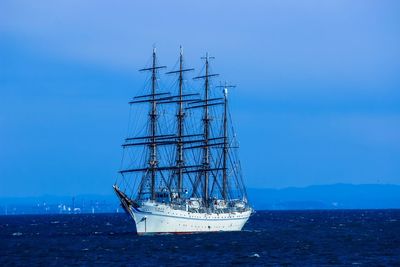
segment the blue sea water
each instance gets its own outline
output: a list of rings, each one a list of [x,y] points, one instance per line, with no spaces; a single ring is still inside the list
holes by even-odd
[[[136,236],[133,222],[124,214],[52,215],[0,216],[0,266],[12,266],[16,265],[33,266],[93,265],[140,266],[167,265],[182,266],[201,265],[205,266],[226,265],[295,266],[400,266],[400,210],[337,210],[333,211],[259,211],[252,216],[242,232],[175,235]]]

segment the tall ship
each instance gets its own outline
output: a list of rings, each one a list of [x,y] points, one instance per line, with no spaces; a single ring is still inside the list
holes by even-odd
[[[140,70],[149,74],[141,92],[130,100],[131,112],[127,138],[123,144],[123,156],[118,177],[113,187],[124,209],[134,220],[137,234],[210,232],[225,231],[240,231],[249,218],[253,211],[248,201],[238,154],[238,145],[229,110],[228,91],[233,86],[226,83],[214,86],[212,80],[219,75],[211,72],[210,61],[214,58],[209,56],[202,57],[204,64],[199,76],[193,77],[193,83],[198,90],[189,87],[187,83],[187,75],[195,69],[185,67],[182,49],[173,70],[164,73],[166,67],[158,64],[155,47],[148,66]],[[172,80],[169,86],[164,85],[161,74],[167,79]]]

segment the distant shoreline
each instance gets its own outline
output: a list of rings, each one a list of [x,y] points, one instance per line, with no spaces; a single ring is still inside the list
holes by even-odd
[[[301,209],[275,210],[256,210],[256,213],[260,212],[263,213],[267,212],[274,213],[297,212],[301,213],[316,212],[347,212],[354,211],[359,212],[366,211],[364,212],[373,211],[373,212],[380,211],[400,211],[400,208],[379,208],[375,209],[307,209],[299,210]],[[0,217],[15,217],[30,216],[34,217],[35,216],[70,216],[93,215],[121,215],[130,216],[122,211],[120,212],[109,212],[87,213],[80,213],[70,214],[66,213],[62,214],[58,213],[41,213],[11,214],[5,215],[0,213]]]
[[[289,187],[280,189],[266,188],[248,188],[248,197],[252,206],[259,211],[265,210],[272,211],[293,211],[297,210],[301,211],[310,210],[355,210],[400,209],[400,185],[386,184],[366,184],[362,185],[344,184],[334,184],[330,185],[317,185],[305,187]],[[86,194],[87,195],[67,196],[54,196],[48,195],[37,197],[0,197],[0,215],[23,214],[73,214],[114,213],[123,212],[118,201],[117,197],[112,194],[108,195],[104,195]]]

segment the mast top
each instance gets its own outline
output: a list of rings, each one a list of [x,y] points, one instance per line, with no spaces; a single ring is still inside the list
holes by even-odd
[[[183,48],[180,44],[180,56],[179,60],[180,64],[180,69],[178,70],[171,71],[164,73],[167,74],[180,74],[184,72],[191,71],[195,70],[193,69],[195,68],[188,68],[184,69],[183,66]]]
[[[215,59],[215,57],[210,57],[208,53],[209,52],[206,52],[206,56],[205,57],[201,57],[201,59],[205,59],[206,71],[205,75],[199,76],[194,77],[193,80],[202,79],[207,79],[211,77],[218,76],[220,75],[218,74],[209,74],[208,70],[209,66],[209,60],[211,59]]]
[[[152,66],[150,67],[139,69],[139,71],[150,71],[155,72],[156,70],[166,68],[166,66],[158,66],[156,60],[156,48],[154,43],[153,47],[152,58]]]
[[[210,57],[208,52],[205,53],[207,54],[203,57],[201,57],[201,59],[205,59],[206,61],[207,64],[209,60],[210,59],[215,59],[215,57],[211,56]]]

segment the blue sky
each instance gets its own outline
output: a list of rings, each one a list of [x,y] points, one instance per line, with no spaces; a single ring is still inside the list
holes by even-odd
[[[180,1],[49,1],[14,1],[2,0],[0,6],[0,196],[26,196],[52,194],[110,193],[120,162],[122,141],[125,136],[129,111],[127,101],[142,87],[144,77],[136,71],[148,62],[153,44],[157,46],[161,63],[171,67],[175,64],[180,44],[184,46],[187,64],[201,70],[200,57],[207,51],[216,57],[212,69],[222,74],[221,79],[231,81],[239,86],[231,92],[232,111],[241,145],[241,155],[246,181],[249,187],[279,187],[337,183],[400,183],[400,1],[203,1],[196,3]]]

